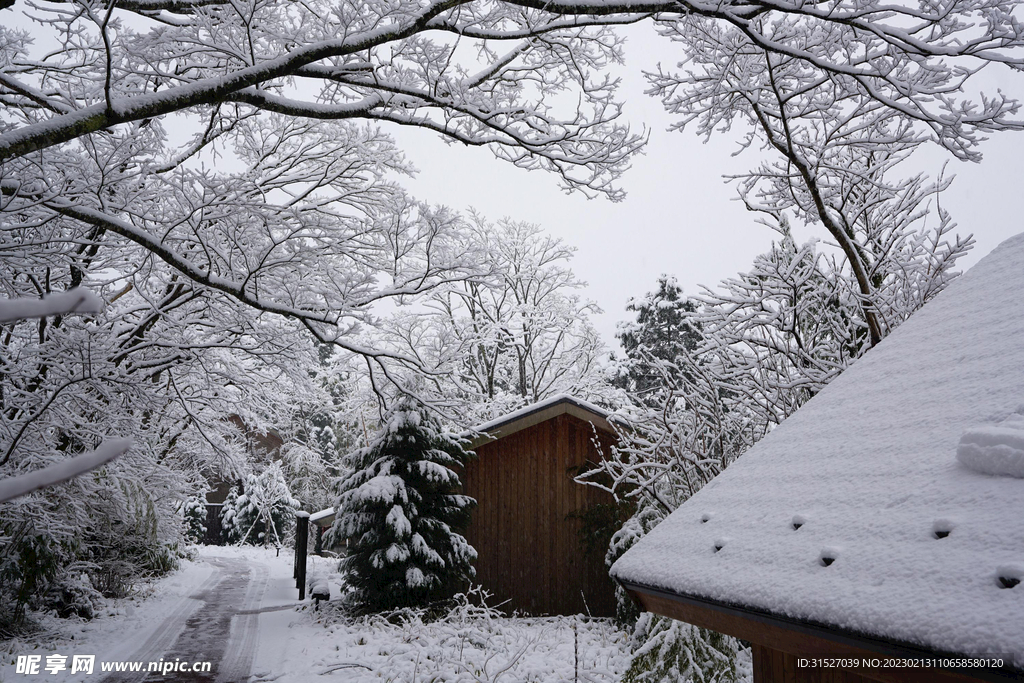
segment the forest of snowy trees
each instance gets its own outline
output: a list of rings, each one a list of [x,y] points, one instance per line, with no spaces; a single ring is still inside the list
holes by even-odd
[[[281,542],[289,509],[317,509],[352,499],[387,453],[398,413],[441,433],[463,429],[558,393],[570,393],[615,411],[629,427],[598,470],[579,480],[612,491],[623,508],[607,555],[612,560],[947,285],[973,238],[959,235],[938,199],[952,179],[906,171],[912,153],[928,144],[959,160],[979,161],[983,136],[1023,126],[1011,94],[978,86],[979,74],[1024,66],[1015,0],[947,0],[902,6],[874,0],[788,1],[440,0],[436,1],[122,0],[113,3],[0,1],[0,485],[32,474],[32,491],[0,505],[0,632],[30,628],[34,610],[88,616],[102,596],[125,595],[140,579],[169,571],[198,531],[197,505],[213,481],[240,482],[227,526],[235,541]],[[574,248],[534,224],[490,216],[413,197],[403,183],[415,166],[390,131],[412,126],[492,153],[522,170],[545,170],[560,187],[605,201],[625,201],[630,160],[644,148],[645,136],[623,119],[615,72],[627,57],[617,26],[652,21],[677,65],[646,74],[651,90],[683,130],[707,137],[738,131],[751,169],[736,180],[739,197],[774,238],[771,249],[717,286],[685,294],[669,275],[646,284],[653,292],[630,303],[611,357],[590,318],[601,311],[570,267]],[[736,651],[737,643],[646,616],[632,630],[638,654],[629,680],[654,680]],[[438,515],[454,539],[471,501],[453,501],[459,446],[433,440],[415,468],[449,509]],[[471,547],[434,540],[426,556],[444,546],[461,582],[471,580]],[[455,590],[447,578],[404,569],[430,599]],[[274,431],[284,441],[278,460],[247,447],[250,436]],[[388,592],[352,560],[348,566],[367,598]],[[338,523],[358,530],[378,511]],[[87,305],[67,305],[68,292],[86,292]],[[820,238],[797,240],[794,225]]]

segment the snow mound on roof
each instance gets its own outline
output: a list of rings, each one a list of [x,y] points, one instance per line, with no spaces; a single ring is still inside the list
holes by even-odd
[[[1024,415],[1014,415],[997,425],[986,425],[969,428],[964,431],[957,448],[957,460],[967,468],[984,474],[1024,478]]]

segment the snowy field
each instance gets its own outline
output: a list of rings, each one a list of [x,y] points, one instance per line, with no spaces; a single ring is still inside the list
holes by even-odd
[[[49,630],[42,642],[7,641],[1,645],[4,661],[0,681],[60,680],[101,681],[100,673],[26,676],[14,672],[17,654],[95,654],[98,662],[132,659],[176,611],[180,614],[196,601],[191,596],[202,591],[214,571],[210,561],[226,558],[251,563],[255,575],[266,576],[266,587],[259,601],[258,641],[248,682],[294,682],[314,680],[420,682],[489,682],[518,683],[567,681],[616,682],[629,664],[627,636],[608,621],[583,617],[507,618],[492,610],[464,603],[440,621],[427,622],[413,613],[387,620],[376,616],[353,620],[328,603],[315,612],[309,599],[299,604],[292,573],[292,553],[283,550],[278,558],[273,549],[205,547],[170,576],[142,587],[134,598],[109,603],[103,614],[89,622],[43,620]],[[310,557],[309,574],[331,578],[332,598],[340,594],[334,559]],[[160,680],[175,681],[173,672]]]
[[[260,645],[250,681],[288,683],[313,680],[423,682],[488,682],[523,683],[553,681],[617,681],[629,663],[627,636],[607,621],[564,617],[529,619],[497,617],[493,611],[467,606],[452,612],[447,619],[428,623],[414,616],[391,623],[377,616],[354,620],[325,605],[317,613],[309,606],[287,609],[272,609],[296,603],[290,552],[277,557],[262,555],[271,568],[271,577],[260,622]],[[336,577],[334,559],[310,557],[309,574]],[[331,581],[332,598],[339,594],[339,583]],[[257,557],[263,551],[243,550]]]

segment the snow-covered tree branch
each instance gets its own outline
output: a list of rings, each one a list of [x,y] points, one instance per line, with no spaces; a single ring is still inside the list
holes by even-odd
[[[585,286],[568,266],[575,250],[545,232],[538,226],[506,219],[493,223],[474,215],[468,242],[490,270],[486,276],[447,283],[434,289],[416,312],[398,312],[380,326],[364,345],[390,349],[400,355],[414,355],[419,365],[430,369],[430,378],[423,386],[437,408],[444,408],[453,422],[468,427],[559,393],[568,393],[592,400],[609,393],[600,358],[605,349],[588,316],[601,310],[577,293]]]
[[[930,65],[915,49],[873,54],[872,39],[826,23],[805,25],[790,17],[773,22],[759,18],[756,23],[789,43],[804,46],[800,51],[780,51],[767,46],[748,31],[699,18],[664,24],[661,30],[681,46],[691,68],[685,73],[661,71],[649,75],[652,93],[660,97],[668,110],[681,116],[677,129],[693,124],[700,135],[708,136],[737,124],[744,126],[743,147],[761,145],[771,155],[753,171],[738,176],[740,193],[748,208],[766,213],[775,224],[785,212],[808,224],[821,223],[846,259],[871,345],[877,342],[921,302],[905,307],[889,299],[892,280],[902,278],[905,268],[920,274],[915,260],[956,259],[970,248],[971,238],[945,243],[945,235],[954,227],[938,202],[939,193],[949,185],[949,179],[928,180],[922,173],[896,180],[902,164],[925,140],[935,140],[961,159],[977,159],[978,132],[1017,127],[1008,118],[1019,106],[1001,95],[976,107],[955,98],[974,71]],[[811,57],[810,50],[829,50],[846,58],[849,69],[836,69]],[[857,70],[868,62],[885,71],[885,77],[867,77]],[[925,226],[932,204],[938,222],[932,229]],[[927,246],[931,230],[938,241],[933,250]],[[927,286],[919,291],[926,297],[935,290]],[[926,110],[935,104],[947,111]]]

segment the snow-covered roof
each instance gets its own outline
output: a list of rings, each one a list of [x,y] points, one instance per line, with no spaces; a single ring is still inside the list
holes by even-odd
[[[331,507],[327,508],[309,515],[309,521],[324,526],[329,523],[333,523],[335,516],[335,508]]]
[[[1024,539],[1024,384],[1024,237],[1023,233],[1000,245],[653,530],[614,565],[611,573],[620,580],[677,595],[727,604],[941,652],[1008,657],[1015,668],[1024,669],[1024,582]]]
[[[612,431],[609,412],[586,401],[567,394],[558,394],[474,427],[461,434],[462,437],[470,440],[472,448],[496,439],[516,432],[562,414],[570,414],[585,421],[589,421],[597,427],[606,431]]]

